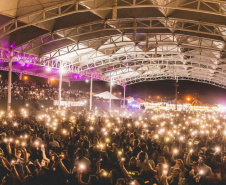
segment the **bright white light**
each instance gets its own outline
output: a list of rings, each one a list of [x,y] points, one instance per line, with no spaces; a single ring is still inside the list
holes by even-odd
[[[86,79],[85,82],[88,83],[89,81],[90,80]]]
[[[218,110],[221,112],[225,112],[226,111],[226,107],[222,105],[218,105]]]
[[[215,147],[215,151],[218,152],[220,152],[220,147]]]
[[[64,74],[65,72],[66,74],[66,70],[63,68],[61,68],[60,71],[61,72]]]
[[[180,136],[179,140],[183,141],[184,139],[184,137],[182,136]]]
[[[173,152],[175,154],[179,153],[178,152],[178,149],[174,149]]]
[[[111,82],[110,85],[113,86],[114,86],[114,82]]]
[[[85,169],[85,165],[84,164],[80,164],[79,166],[80,170],[84,170]]]
[[[46,70],[47,72],[51,72],[51,68],[49,67],[47,67]]]
[[[165,174],[167,174],[167,170],[163,170],[163,174],[167,175]]]

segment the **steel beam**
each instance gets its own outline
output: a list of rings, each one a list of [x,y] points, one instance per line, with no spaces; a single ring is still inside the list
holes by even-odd
[[[142,75],[134,77],[128,78],[125,79],[120,82],[129,85],[136,83],[139,83],[145,81],[150,81],[167,80],[175,80],[175,74],[171,73],[173,74],[165,73],[161,73],[163,74]],[[190,76],[186,76],[186,74],[177,74],[179,80],[186,80],[195,81],[195,80],[199,82],[210,83],[208,84],[216,85],[222,87],[226,87],[226,83],[220,80],[221,81],[214,79],[210,79],[207,75],[207,73],[203,74],[201,71],[199,76],[199,74],[193,74]]]
[[[175,110],[177,110],[178,94],[178,89],[177,91],[178,85],[178,77],[176,75],[175,79],[176,77],[175,90],[175,98],[176,102],[175,106]]]
[[[63,69],[63,63],[61,60],[60,64],[59,77],[59,85],[58,100],[58,108],[60,111],[61,107],[61,102],[62,96],[61,98],[62,84],[63,71],[64,67]]]
[[[178,76],[178,79],[181,80],[195,81],[196,82],[204,83],[216,86],[222,88],[226,89],[226,84],[224,85],[220,83],[211,81],[207,79],[203,78],[192,77],[188,77]],[[135,80],[128,81],[127,84],[127,85],[131,85],[133,84],[142,82],[147,81],[152,81],[169,80],[175,80],[175,77],[171,76],[159,75],[159,76],[147,78],[143,78]]]
[[[65,39],[70,39],[84,35],[96,33],[103,31],[124,30],[133,30],[134,27],[126,25],[134,24],[134,20],[136,23],[136,29],[139,30],[150,30],[148,29],[156,30],[156,34],[158,34],[159,30],[166,30],[171,29],[175,31],[184,31],[188,32],[189,37],[189,32],[192,33],[202,34],[209,35],[226,38],[226,26],[218,24],[213,24],[206,22],[196,21],[184,19],[174,18],[157,17],[159,18],[144,18],[128,19],[106,20],[96,21],[84,24],[78,25],[74,27],[67,28],[48,33],[40,36],[34,39],[30,40],[15,47],[15,49],[22,53],[26,53],[30,51],[53,42]],[[113,26],[107,28],[106,24]],[[171,22],[172,24],[163,25]],[[160,23],[156,23],[157,20]],[[155,35],[152,32],[151,35]],[[197,29],[201,27],[202,29]]]
[[[14,52],[10,51],[9,65],[8,78],[8,95],[7,108],[7,112],[9,113],[11,109],[11,97],[12,99],[11,95],[12,96],[11,92],[12,88],[12,63],[13,53]]]
[[[112,91],[113,81],[111,77],[110,84],[110,92],[109,105],[109,110],[111,114],[112,106]]]
[[[125,104],[126,94],[126,85],[123,85],[124,94],[123,99],[123,108],[126,108]]]
[[[89,110],[92,110],[92,99],[93,93],[92,95],[93,91],[93,77],[91,74],[90,83],[90,103]]]
[[[81,51],[98,47],[98,50],[93,49],[93,53],[97,51],[105,55],[110,55],[116,53],[120,49],[122,50],[123,47],[127,47],[131,46],[132,49],[129,51],[141,51],[140,47],[141,48],[146,48],[147,43],[146,39],[142,40],[137,40],[133,41],[126,39],[121,35],[106,36],[101,38],[92,39],[62,47],[41,55],[45,58],[52,59],[62,56],[66,55],[73,52],[81,52]],[[148,45],[152,46],[153,48],[157,48],[157,53],[161,48],[164,48],[163,51],[170,47],[171,49],[175,48],[182,49],[202,51],[209,52],[218,52],[222,51],[222,47],[224,43],[223,41],[218,41],[218,40],[196,37],[189,37],[194,40],[189,42],[188,41],[180,42],[177,41],[177,37],[186,35],[179,35],[163,34],[161,35],[157,35],[153,36],[153,39],[148,41]],[[103,44],[103,39],[108,41]],[[139,47],[135,47],[136,43],[137,43]],[[81,48],[79,44],[83,44]]]
[[[23,78],[23,73],[21,71],[19,74],[19,80],[22,80]]]
[[[145,0],[141,2],[137,0],[133,0],[132,4],[130,0],[125,0],[118,2],[118,6],[114,6],[110,3],[103,6],[98,6],[97,8],[95,1],[90,0],[91,4],[89,8],[84,8],[84,6],[79,6],[79,3],[83,0],[77,1],[72,0],[68,2],[63,3],[50,7],[39,10],[23,16],[20,16],[6,23],[0,30],[0,38],[15,31],[30,26],[37,26],[41,23],[61,17],[77,13],[88,12],[97,12],[109,10],[113,10],[116,11],[121,9],[144,8],[160,8],[174,10],[183,10],[183,11],[208,14],[220,16],[226,16],[226,12],[225,8],[226,6],[226,2],[217,0],[213,1],[207,0],[194,0],[187,3],[180,3],[180,0],[176,0],[176,3],[160,4],[156,1],[152,1],[152,2]],[[25,23],[25,25],[19,23],[21,22]]]

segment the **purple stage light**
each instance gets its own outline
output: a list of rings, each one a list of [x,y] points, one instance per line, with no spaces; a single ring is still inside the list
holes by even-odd
[[[15,43],[12,43],[10,46],[10,48],[14,48],[15,47]]]

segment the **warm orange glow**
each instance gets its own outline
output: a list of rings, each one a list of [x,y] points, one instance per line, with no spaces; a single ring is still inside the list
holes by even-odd
[[[51,78],[51,81],[54,81],[54,78]]]
[[[24,80],[27,80],[29,78],[26,76],[24,76]]]
[[[188,102],[189,101],[192,99],[189,97],[186,98]]]

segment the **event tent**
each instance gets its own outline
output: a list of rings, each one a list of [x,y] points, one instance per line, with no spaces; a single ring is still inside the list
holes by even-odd
[[[145,101],[143,99],[139,98],[137,98],[137,101],[140,103],[145,103]]]
[[[126,98],[127,102],[130,103],[134,101],[134,98],[130,96]]]
[[[97,94],[93,96],[105,99],[110,99],[111,98],[113,100],[119,100],[119,98],[118,98],[109,92],[107,91],[104,92],[99,94]]]

